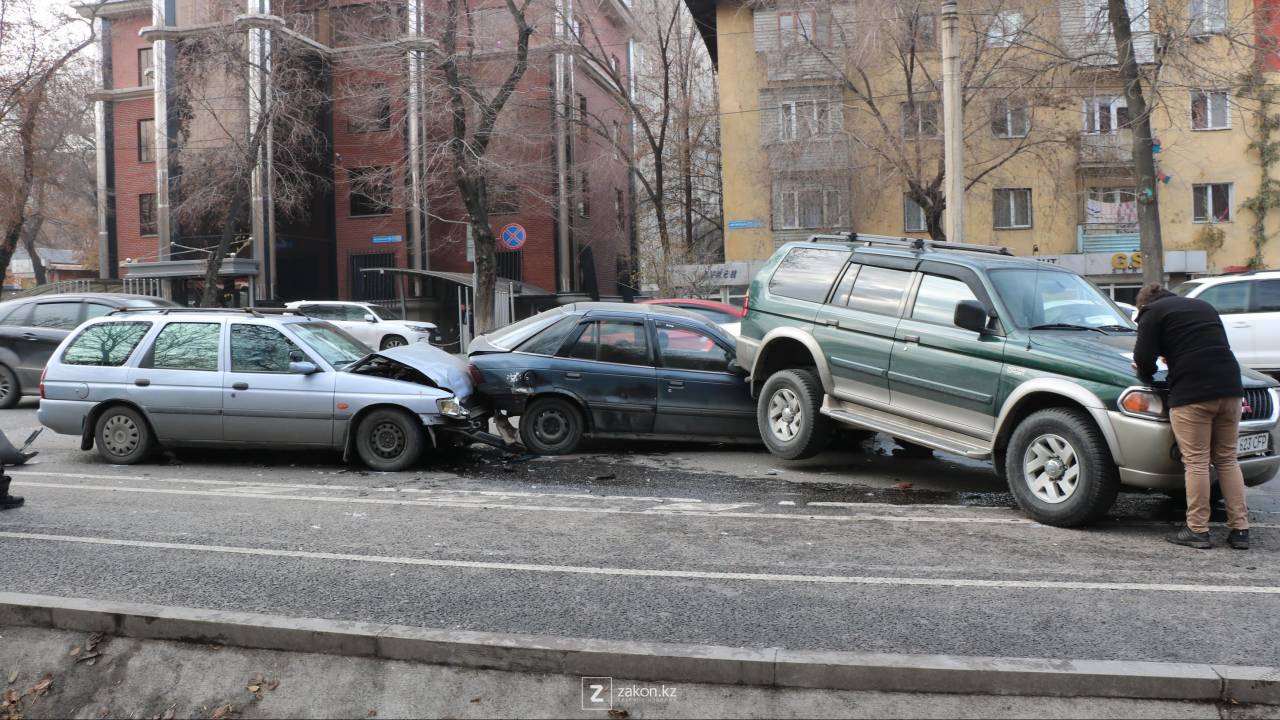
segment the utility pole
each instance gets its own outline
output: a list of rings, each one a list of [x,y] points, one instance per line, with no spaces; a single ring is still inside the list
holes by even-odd
[[[948,241],[961,242],[964,238],[964,193],[965,187],[963,149],[963,124],[962,93],[959,63],[959,20],[956,0],[943,0],[940,18],[941,22],[941,37],[943,88],[942,95],[944,134],[945,205],[944,232]]]

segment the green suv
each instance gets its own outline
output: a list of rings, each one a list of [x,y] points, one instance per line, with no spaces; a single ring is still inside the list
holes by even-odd
[[[1136,329],[1132,321],[1095,287],[1078,275],[1032,259],[1016,258],[1003,248],[852,234],[822,236],[781,246],[752,283],[738,346],[739,363],[750,370],[761,436],[772,454],[790,460],[820,453],[840,425],[881,432],[912,444],[991,461],[1025,512],[1040,522],[1061,526],[1079,526],[1104,516],[1122,486],[1172,491],[1183,488],[1182,464],[1168,421],[1164,391],[1140,383],[1131,364]],[[1270,481],[1280,464],[1274,434],[1280,409],[1275,380],[1244,370],[1245,404],[1239,444],[1240,463],[1248,485]]]

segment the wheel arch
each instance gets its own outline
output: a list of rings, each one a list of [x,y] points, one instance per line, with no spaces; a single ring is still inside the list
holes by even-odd
[[[102,414],[112,407],[126,407],[135,411],[140,415],[156,442],[160,442],[151,419],[146,411],[138,404],[129,400],[116,398],[101,402],[94,406],[86,416],[81,439],[81,450],[90,450],[94,447],[96,431],[96,426]]]
[[[829,393],[833,385],[830,370],[826,358],[816,340],[808,333],[795,328],[787,327],[773,329],[763,339],[759,350],[756,354],[751,370],[751,397],[758,397],[761,388],[770,375],[781,370],[797,367],[813,367],[818,374],[824,392]]]
[[[1077,410],[1088,416],[1102,434],[1114,463],[1118,466],[1123,465],[1123,453],[1106,408],[1100,399],[1090,391],[1072,382],[1055,379],[1042,379],[1029,381],[1018,387],[1005,402],[997,420],[992,450],[997,459],[1003,454],[1015,429],[1025,418],[1038,411],[1051,408],[1065,408]]]

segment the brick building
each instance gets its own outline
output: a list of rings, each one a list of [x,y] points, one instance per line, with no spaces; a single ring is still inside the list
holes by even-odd
[[[266,57],[277,37],[304,44],[315,57],[316,82],[327,89],[326,100],[314,113],[324,143],[306,213],[289,217],[275,214],[269,187],[255,179],[238,251],[221,264],[222,287],[229,303],[316,298],[391,300],[392,282],[360,270],[373,266],[420,271],[410,290],[449,299],[448,281],[470,274],[466,216],[447,170],[428,159],[441,157],[448,113],[438,97],[411,80],[434,71],[441,10],[433,0],[239,0],[225,5],[197,0],[111,0],[97,10],[101,63],[96,96],[100,275],[123,278],[130,289],[169,295],[180,301],[197,297],[217,227],[189,227],[175,213],[185,194],[201,192],[179,166],[184,144],[199,135],[201,119],[175,99],[183,39],[211,32],[241,33],[248,57]],[[618,51],[612,60],[626,78],[631,54],[632,18],[627,0],[569,6],[572,0],[534,0],[530,12],[538,15],[527,71],[518,88],[519,101],[504,111],[491,155],[525,168],[514,183],[501,176],[490,179],[490,217],[496,234],[513,222],[524,227],[527,239],[521,250],[499,253],[499,275],[522,283],[524,296],[541,296],[543,305],[587,296],[613,298],[630,294],[632,204],[626,156],[612,145],[630,143],[630,127],[609,74],[575,56],[566,37],[584,19]],[[351,64],[354,39],[342,37],[358,11],[376,6],[396,20],[378,45],[394,48],[394,60],[374,70]],[[563,108],[617,120],[613,143],[556,112],[558,94]],[[388,87],[385,107],[373,119],[352,109],[351,88]],[[249,88],[271,86],[271,74],[246,61]],[[273,157],[264,152],[256,177],[271,177]],[[236,99],[252,118],[259,93]],[[510,68],[509,54],[493,49],[493,67]],[[423,304],[421,314],[446,313],[440,302]],[[473,3],[472,13],[483,13],[483,3]]]

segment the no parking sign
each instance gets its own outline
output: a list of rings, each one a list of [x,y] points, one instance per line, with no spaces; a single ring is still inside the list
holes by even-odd
[[[516,223],[512,223],[504,226],[500,234],[500,241],[505,249],[514,251],[522,248],[526,241],[526,233],[525,228],[521,225]]]

